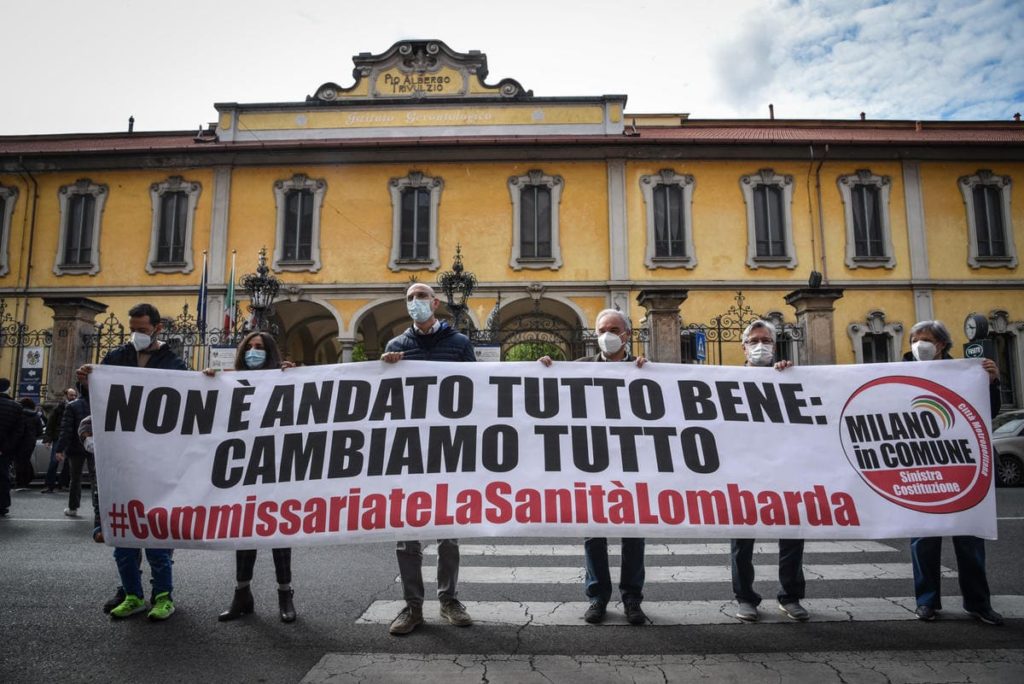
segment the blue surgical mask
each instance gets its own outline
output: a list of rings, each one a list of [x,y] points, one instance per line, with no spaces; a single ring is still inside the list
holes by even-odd
[[[431,299],[414,299],[407,302],[407,309],[410,316],[416,323],[424,323],[429,320],[433,315]]]
[[[266,358],[266,351],[262,349],[250,349],[245,352],[244,359],[246,366],[250,369],[256,369],[260,368],[264,365]]]

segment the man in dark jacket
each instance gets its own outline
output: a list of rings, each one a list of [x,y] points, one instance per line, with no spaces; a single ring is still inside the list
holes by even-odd
[[[68,506],[64,509],[64,514],[69,517],[77,517],[81,499],[82,475],[86,463],[91,477],[95,482],[95,461],[93,455],[85,450],[78,436],[77,427],[81,420],[90,415],[89,397],[86,388],[82,387],[79,397],[68,404],[63,413],[56,448],[58,461],[68,460],[70,477]]]
[[[183,360],[174,354],[166,344],[155,339],[162,328],[160,314],[154,306],[142,302],[129,310],[129,328],[132,334],[131,342],[108,352],[100,364],[174,370],[189,370]],[[114,598],[103,607],[115,619],[125,618],[146,610],[141,575],[141,556],[143,549],[114,548],[114,556],[122,584]],[[157,621],[169,618],[175,610],[173,602],[172,549],[145,548],[145,554],[152,573],[153,594],[148,619]],[[87,365],[77,370],[80,381],[86,382],[93,366]]]
[[[468,338],[436,318],[435,313],[440,303],[431,286],[415,282],[406,292],[407,309],[414,324],[402,334],[389,341],[381,358],[383,362],[394,363],[404,359],[461,362],[475,361],[475,353]],[[408,634],[423,622],[422,609],[425,593],[422,575],[422,544],[418,541],[398,542],[397,555],[406,606],[390,625],[389,632],[394,635]],[[441,616],[455,626],[470,626],[473,620],[457,597],[456,585],[460,559],[457,539],[438,540],[438,593]]]
[[[607,537],[587,537],[584,541],[585,563],[585,592],[589,605],[584,614],[584,620],[591,624],[598,624],[604,621],[612,592]],[[645,577],[645,538],[621,538],[621,560],[619,588],[624,612],[629,623],[633,625],[646,624],[647,618],[641,607]],[[632,325],[619,309],[606,309],[599,312],[595,320],[595,328],[599,350],[596,355],[582,357],[575,360],[581,362],[628,362],[642,368],[646,361],[645,356],[635,357],[628,351]],[[551,366],[552,360],[548,355],[538,359],[544,366]]]
[[[11,385],[10,380],[6,378],[0,378],[0,516],[7,515],[11,503],[9,474],[10,466],[23,431],[22,408],[8,393]]]
[[[44,444],[51,444],[51,453],[49,466],[46,474],[44,487],[41,493],[46,494],[55,492],[59,484],[63,487],[68,487],[70,479],[70,473],[66,459],[63,463],[57,459],[57,443],[59,439],[63,415],[68,404],[78,398],[78,392],[76,388],[67,388],[63,394],[62,399],[52,411],[46,425],[43,440]],[[60,473],[58,477],[58,469],[60,469]]]

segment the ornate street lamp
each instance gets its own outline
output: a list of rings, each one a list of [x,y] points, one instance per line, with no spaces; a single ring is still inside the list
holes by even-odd
[[[467,303],[477,283],[477,279],[473,273],[465,270],[462,262],[461,251],[461,246],[457,243],[456,252],[451,271],[446,271],[439,276],[437,281],[439,286],[445,294],[447,305],[453,317],[453,327],[461,332],[461,321],[468,307]]]
[[[271,332],[269,317],[273,312],[273,303],[280,288],[280,281],[270,273],[267,263],[266,247],[262,247],[259,253],[258,264],[256,273],[250,273],[243,276],[240,283],[248,294],[250,299],[249,310],[252,314],[251,330],[255,330]]]

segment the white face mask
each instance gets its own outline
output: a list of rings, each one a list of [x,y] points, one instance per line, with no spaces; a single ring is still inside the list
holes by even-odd
[[[749,364],[755,366],[766,366],[771,365],[774,354],[772,344],[759,342],[748,346],[746,350]]]
[[[88,453],[94,453],[95,446],[94,443],[94,438],[91,436],[85,438],[83,442],[83,446]]]
[[[602,352],[607,355],[615,354],[621,350],[623,346],[623,342],[619,336],[611,332],[606,332],[599,335],[597,339],[598,345]]]
[[[912,354],[916,361],[929,361],[935,359],[936,355],[936,347],[933,343],[926,341],[919,341],[912,343]]]
[[[131,336],[131,341],[136,350],[140,352],[148,348],[152,343],[152,337],[143,333],[137,332],[133,332]]]
[[[433,316],[432,305],[432,300],[428,299],[414,299],[411,301],[407,301],[407,309],[410,316],[416,323],[423,323],[429,320]]]

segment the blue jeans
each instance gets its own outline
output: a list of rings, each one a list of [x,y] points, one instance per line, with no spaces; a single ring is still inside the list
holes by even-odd
[[[777,597],[780,604],[802,600],[805,595],[805,581],[802,566],[802,559],[804,547],[804,540],[787,540],[779,539],[779,579],[782,590]],[[755,539],[732,539],[731,544],[731,562],[733,591],[737,602],[750,603],[756,606],[760,604],[762,598],[753,588],[754,577],[753,554]]]
[[[121,582],[126,594],[130,594],[142,598],[144,597],[141,574],[141,555],[144,550],[151,571],[152,595],[155,596],[165,592],[169,593],[173,591],[172,572],[172,549],[154,549],[150,548],[142,549],[116,547],[113,552]]]
[[[50,490],[56,489],[58,485],[58,471],[60,464],[56,457],[57,450],[55,441],[51,445],[50,460],[47,472],[45,478],[45,487]]]
[[[965,611],[981,611],[991,609],[990,592],[986,576],[984,539],[972,536],[953,536],[952,541],[957,561],[958,577]],[[941,559],[942,537],[929,537],[911,539],[911,553],[917,606],[929,606],[936,610],[941,609]]]
[[[586,575],[585,586],[585,594],[591,601],[606,604],[610,601],[612,591],[607,544],[607,538],[586,538],[584,543]],[[644,558],[645,538],[621,538],[621,564],[619,590],[623,601],[642,601],[645,576]]]

